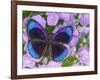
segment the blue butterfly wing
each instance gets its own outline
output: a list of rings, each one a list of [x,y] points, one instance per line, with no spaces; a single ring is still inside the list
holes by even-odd
[[[46,39],[47,35],[43,28],[39,23],[32,19],[31,18],[28,22],[27,26],[28,34],[29,38],[33,39],[37,39],[44,40]]]
[[[59,30],[55,33],[53,37],[53,41],[58,42],[60,42],[68,44],[70,41],[72,37],[73,33],[73,27],[69,25],[69,26],[64,27]]]
[[[53,40],[54,44],[53,42],[52,45],[52,56],[53,60],[57,62],[63,60],[69,53],[68,54],[68,49],[63,45],[64,44],[67,44],[69,43],[72,37],[73,33],[73,27],[69,25],[69,26],[64,27],[59,30],[53,35],[53,39],[51,40]],[[58,43],[64,43],[62,44],[60,44]],[[54,45],[55,42],[57,43],[55,44]]]
[[[46,44],[47,43],[38,41],[32,42],[30,41],[28,44],[28,48],[29,54],[33,57],[37,59],[41,58],[44,54],[43,52]]]
[[[32,19],[31,18],[28,22],[27,27],[28,36],[30,40],[29,40],[28,44],[27,48],[28,47],[29,54],[33,57],[38,59],[42,57],[43,56],[43,52],[46,44],[45,41],[47,36],[46,33],[40,24]],[[41,41],[37,41],[38,40],[42,40]],[[35,41],[33,40],[37,40]]]
[[[58,62],[62,60],[68,55],[68,51],[66,47],[60,44],[52,44],[52,52],[51,56],[52,54],[52,59],[56,62]]]

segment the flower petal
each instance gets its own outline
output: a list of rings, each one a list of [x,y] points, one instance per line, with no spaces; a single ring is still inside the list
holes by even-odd
[[[46,26],[46,21],[43,17],[39,15],[34,15],[36,16],[32,16],[32,19],[36,20],[44,29]]]

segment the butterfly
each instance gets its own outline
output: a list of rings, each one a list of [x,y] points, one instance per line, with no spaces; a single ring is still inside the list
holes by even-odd
[[[68,50],[64,45],[65,44],[67,44],[71,41],[73,33],[73,27],[71,25],[65,26],[57,31],[56,33],[51,35],[50,37],[45,29],[43,29],[42,25],[41,25],[36,21],[32,19],[29,19],[27,25],[27,31],[29,39],[27,47],[29,54],[34,58],[39,59],[43,57],[46,53],[47,51],[47,49],[50,55],[52,60],[56,62],[62,61],[69,53]]]

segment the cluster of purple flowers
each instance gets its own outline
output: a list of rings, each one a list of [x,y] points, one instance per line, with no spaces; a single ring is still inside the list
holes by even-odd
[[[90,42],[89,41],[86,37],[85,39],[84,35],[88,35],[88,39],[89,38],[89,29],[90,19],[89,21],[90,17],[89,14],[85,13],[86,14],[80,13],[72,13],[60,12],[62,13],[58,12],[48,12],[46,13],[45,14],[47,19],[46,19],[42,16],[39,14],[31,16],[33,17],[28,17],[28,16],[24,18],[23,23],[23,37],[24,51],[25,53],[23,55],[23,68],[37,68],[36,66],[36,62],[37,64],[40,60],[39,58],[39,60],[34,58],[30,56],[27,50],[27,46],[26,48],[28,41],[28,39],[26,27],[27,21],[31,18],[35,20],[40,24],[41,24],[44,29],[46,28],[46,24],[52,27],[54,27],[54,29],[52,33],[54,33],[61,28],[67,25],[72,25],[74,30],[72,39],[68,45],[66,46],[69,47],[69,51],[70,55],[69,57],[75,55],[73,56],[78,56],[79,60],[80,61],[76,64],[71,65],[73,66],[78,65],[78,66],[83,65],[89,65],[89,45],[86,45]],[[45,56],[45,60],[41,62],[44,64],[38,66],[39,68],[56,67],[61,67],[63,63],[64,62],[55,62],[51,60],[47,63],[47,61],[48,61],[46,57]],[[58,24],[59,20],[62,20],[63,22],[62,24]],[[81,38],[81,42],[80,40]]]

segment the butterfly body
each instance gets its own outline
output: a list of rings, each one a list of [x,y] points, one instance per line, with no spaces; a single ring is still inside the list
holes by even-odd
[[[30,54],[33,58],[39,59],[44,56],[47,52],[48,50],[48,55],[49,53],[53,61],[58,62],[63,60],[69,53],[68,54],[68,50],[64,45],[64,44],[68,44],[69,43],[71,39],[73,34],[73,30],[72,26],[68,25],[70,26],[66,26],[60,29],[54,34],[49,36],[47,32],[44,30],[40,24],[32,19],[31,18],[28,22],[27,26],[27,30],[29,38],[28,47],[27,45],[28,49],[28,50]]]

